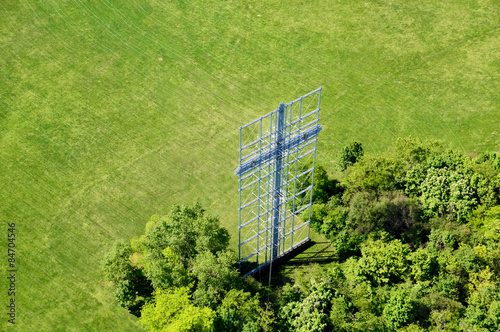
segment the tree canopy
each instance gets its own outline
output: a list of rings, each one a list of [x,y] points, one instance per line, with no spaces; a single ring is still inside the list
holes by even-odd
[[[398,139],[384,154],[364,155],[361,143],[353,142],[337,153],[336,163],[329,168],[339,170],[329,175],[325,167],[318,166],[314,179],[315,185],[312,200],[311,227],[330,241],[336,255],[334,261],[326,264],[297,266],[290,272],[279,272],[270,290],[251,277],[241,279],[235,266],[236,256],[228,248],[229,236],[216,217],[207,215],[201,205],[176,206],[165,216],[153,216],[147,224],[143,235],[128,241],[117,241],[104,256],[103,273],[112,285],[118,303],[140,318],[141,324],[150,331],[325,331],[498,331],[500,326],[500,157],[495,153],[482,153],[471,157],[435,141],[422,142],[413,138]]]

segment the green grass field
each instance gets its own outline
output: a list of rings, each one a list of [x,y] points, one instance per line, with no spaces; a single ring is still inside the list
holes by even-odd
[[[353,139],[361,141],[369,154],[383,151],[399,135],[441,139],[451,146],[467,152],[500,151],[500,3],[494,0],[404,1],[221,1],[89,0],[59,1],[0,1],[0,213],[2,221],[0,303],[3,307],[0,330],[10,329],[6,316],[7,294],[7,222],[15,222],[17,235],[16,328],[20,331],[138,331],[136,319],[114,304],[111,289],[107,287],[99,266],[103,253],[115,239],[139,236],[151,215],[166,213],[172,204],[200,201],[211,214],[217,214],[231,233],[233,249],[237,240],[237,177],[232,173],[237,166],[238,126],[318,87],[323,86],[321,120],[324,127],[318,145],[318,161],[332,171],[335,152]]]

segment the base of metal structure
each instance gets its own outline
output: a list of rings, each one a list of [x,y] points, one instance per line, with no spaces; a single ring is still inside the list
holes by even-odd
[[[277,258],[260,265],[249,272],[248,272],[241,276],[244,277],[251,275],[255,277],[260,275],[267,276],[272,264],[272,269],[274,270],[280,266],[309,248],[315,244],[310,238],[306,238],[292,247],[283,252],[281,255],[277,256]]]

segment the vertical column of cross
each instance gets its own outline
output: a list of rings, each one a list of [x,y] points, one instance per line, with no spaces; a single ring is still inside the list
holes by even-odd
[[[313,164],[311,178],[311,186],[309,208],[309,216],[307,230],[307,239],[310,239],[310,227],[311,213],[312,207],[311,209],[313,198],[314,178],[315,162],[317,146],[317,139],[318,141],[317,135],[314,139],[314,147]],[[322,88],[320,86],[318,96],[318,104],[316,114],[316,118],[317,124],[319,121],[320,102],[321,100],[321,92]]]
[[[239,272],[241,273],[241,242],[241,216],[242,194],[241,195],[242,188],[242,175],[240,172],[239,177],[239,207],[238,211],[239,215],[239,224],[238,228],[239,232],[238,252]],[[239,131],[240,131],[239,136],[240,145],[239,152],[239,164],[241,168],[242,154],[242,129],[240,126]]]
[[[282,149],[284,141],[285,113],[285,104],[281,103],[278,109],[277,120],[276,140],[275,156],[276,166],[274,172],[274,186],[273,190],[274,200],[273,208],[274,206],[273,225],[273,230],[272,253],[271,258],[274,259],[278,256],[279,240],[279,231],[281,203],[282,167],[282,163],[283,153]]]

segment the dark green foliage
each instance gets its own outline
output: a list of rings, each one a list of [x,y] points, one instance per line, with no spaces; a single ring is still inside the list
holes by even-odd
[[[460,264],[461,268],[468,273],[478,272],[480,268],[480,263],[478,258],[474,249],[468,246],[462,246],[454,252],[454,254]]]
[[[415,232],[415,227],[421,220],[421,206],[418,201],[409,199],[407,196],[399,192],[394,192],[384,197],[386,208],[384,229],[395,237],[400,238],[405,234],[409,235]]]
[[[118,282],[125,279],[134,272],[129,258],[132,253],[132,250],[130,244],[123,241],[118,241],[113,244],[111,249],[106,253],[102,262],[102,266],[106,279],[113,282]]]
[[[103,270],[107,279],[115,284],[115,298],[122,307],[127,308],[130,312],[136,316],[140,316],[140,307],[151,297],[153,290],[151,283],[144,275],[142,271],[132,265],[129,257],[132,253],[131,245],[122,241],[118,241],[113,246],[106,254],[103,261]]]
[[[439,275],[434,281],[434,285],[432,288],[432,294],[440,295],[445,298],[453,300],[458,301],[463,298],[463,287],[460,276],[450,273],[446,273],[446,266],[443,266],[442,272]]]
[[[377,229],[382,229],[383,225],[385,222],[385,206],[384,202],[380,202],[375,195],[367,192],[360,192],[352,197],[349,208],[348,220],[352,229],[359,235],[365,235]]]
[[[391,297],[387,303],[385,307],[383,312],[383,316],[386,322],[388,328],[393,331],[398,329],[412,322],[414,318],[416,306],[415,299],[412,298],[411,294],[407,291],[403,289],[398,289]]]
[[[329,314],[331,307],[330,302],[334,296],[335,291],[325,282],[316,283],[313,278],[309,285],[310,288],[308,293],[302,301],[295,301],[289,302],[282,306],[279,313],[279,317],[283,322],[284,328],[288,330],[299,331],[307,332],[308,331],[314,332],[327,331],[329,326]]]
[[[341,172],[346,170],[350,166],[356,163],[364,154],[363,148],[361,143],[354,141],[347,145],[347,146],[340,150],[336,157],[337,167]]]
[[[323,166],[316,164],[314,174],[313,200],[316,204],[327,203],[329,199],[333,196],[340,195],[342,189],[341,188],[338,180],[329,178],[327,173]],[[310,181],[305,183],[304,187],[310,186]],[[308,197],[306,197],[305,201],[308,201]]]
[[[127,309],[134,315],[138,317],[140,316],[142,307],[146,302],[146,301],[150,299],[153,292],[153,289],[150,282],[145,277],[141,276],[141,277],[131,280],[121,280],[116,287],[115,294],[115,298],[119,304],[121,306]]]
[[[122,307],[127,308],[132,307],[132,306],[135,302],[137,295],[129,280],[121,280],[118,284],[116,288],[115,295],[115,297],[118,302]]]
[[[231,289],[226,295],[221,304],[217,310],[218,314],[215,323],[215,331],[222,331],[232,332],[243,331],[260,331],[260,327],[258,323],[258,318],[259,300],[257,296],[252,296],[251,293],[243,291],[244,290]]]
[[[421,211],[420,202],[410,199],[400,192],[387,192],[376,195],[372,193],[364,192],[360,192],[352,197],[348,211],[349,211],[346,225],[358,235],[367,234],[376,230],[385,230],[394,237],[399,238],[405,238],[416,243],[421,241],[420,237],[422,236]],[[329,220],[325,217],[324,221],[325,223]]]
[[[416,251],[410,254],[411,268],[411,273],[412,279],[419,283],[427,286],[439,273],[439,265],[436,253],[430,252],[429,250],[422,248],[418,248]]]
[[[331,242],[339,259],[343,261],[352,256],[359,256],[361,252],[360,245],[365,237],[355,234],[349,234],[349,232],[344,229],[331,238]]]
[[[192,275],[197,279],[197,287],[193,294],[193,300],[196,305],[203,307],[209,307],[215,310],[222,300],[227,292],[233,289],[241,288],[241,283],[238,271],[232,266],[236,260],[233,253],[229,251],[220,251],[215,255],[208,251],[198,255],[193,262]]]
[[[345,199],[350,199],[353,194],[357,192],[370,192],[377,194],[384,191],[399,190],[404,188],[404,181],[405,173],[400,160],[395,158],[385,157],[366,157],[348,169],[346,176],[343,179],[342,184],[345,188]]]
[[[445,230],[433,229],[430,235],[427,243],[427,247],[430,251],[435,252],[441,250],[449,249],[454,250],[457,246],[457,241],[455,235]]]

